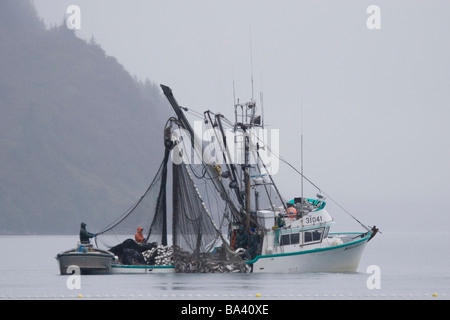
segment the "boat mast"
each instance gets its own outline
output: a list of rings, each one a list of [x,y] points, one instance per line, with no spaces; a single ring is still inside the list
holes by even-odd
[[[191,136],[191,145],[195,151],[196,144],[196,137],[192,127],[187,119],[178,103],[175,98],[170,87],[160,84],[161,87],[166,97],[171,105],[177,116],[179,121],[182,125],[189,133]],[[210,165],[203,163],[209,176],[212,180],[217,189],[221,196],[228,204],[234,216],[239,216],[240,211],[236,207],[229,197],[229,195],[222,182],[219,178],[214,168]],[[201,142],[197,142],[199,146],[201,146]]]
[[[254,99],[254,89],[253,72],[253,64],[252,41],[252,37],[251,28],[250,31],[250,53],[251,75],[251,82],[252,98],[252,102]]]
[[[244,206],[242,197],[237,180],[236,169],[234,164],[232,160],[231,161],[230,151],[228,146],[226,134],[221,120],[222,116],[221,114],[216,114],[215,118],[218,124],[219,129],[222,136],[222,140],[224,147],[224,155],[225,161],[227,158],[226,164],[228,169],[231,173],[234,184],[235,184],[233,188],[235,190],[236,196],[241,206]],[[210,121],[212,122],[212,120],[210,117]]]
[[[243,105],[239,103],[235,105],[235,126],[234,130],[238,129],[238,128],[242,129],[243,133],[244,141],[243,139],[244,147],[244,163],[242,167],[244,174],[244,187],[243,185],[245,203],[244,204],[244,210],[246,215],[245,220],[245,228],[247,231],[250,227],[251,201],[251,191],[250,166],[249,162],[250,154],[250,134],[249,130],[255,125],[255,112],[256,104],[252,97],[252,101],[248,102]],[[241,108],[241,122],[238,122],[238,108]]]
[[[245,136],[245,157],[244,172],[245,194],[245,200],[246,222],[246,229],[247,231],[250,227],[250,221],[251,203],[250,199],[251,195],[250,177],[249,162],[249,137],[247,133]]]

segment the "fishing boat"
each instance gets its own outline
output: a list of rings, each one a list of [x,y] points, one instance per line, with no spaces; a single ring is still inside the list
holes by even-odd
[[[311,199],[305,199],[306,206],[303,207],[303,218],[296,218],[288,217],[283,219],[285,225],[281,227],[266,225],[262,252],[252,260],[246,262],[252,265],[252,272],[288,273],[307,272],[356,272],[361,257],[367,243],[375,233],[376,229],[364,232],[328,233],[334,221],[325,208],[325,202]],[[269,215],[274,218],[275,212],[264,212],[265,221]]]
[[[111,265],[115,262],[115,257],[111,252],[93,247],[93,244],[86,244],[78,243],[75,248],[58,253],[56,257],[58,262],[61,275],[66,275],[73,274],[74,268],[78,268],[81,274],[88,274],[109,273],[111,270]]]
[[[126,212],[112,224],[96,234],[100,236],[111,232],[134,216],[133,225],[147,223],[146,243],[154,243],[153,248],[144,251],[140,247],[132,249],[143,257],[136,263],[123,263],[124,258],[119,257],[118,262],[111,265],[112,272],[117,273],[204,272],[298,273],[305,272],[356,272],[366,245],[379,230],[375,227],[367,227],[344,209],[353,218],[365,229],[359,232],[333,233],[331,229],[335,222],[327,210],[324,194],[318,187],[317,198],[297,197],[288,201],[281,195],[274,180],[267,157],[267,152],[285,162],[270,146],[265,138],[263,119],[257,114],[256,102],[234,103],[234,121],[230,121],[222,114],[207,110],[203,114],[193,113],[202,119],[192,125],[185,116],[190,110],[179,105],[169,87],[160,85],[176,116],[169,119],[164,129],[164,157],[159,169],[145,194]],[[170,226],[172,239],[170,257],[165,252],[165,259],[159,259],[154,247],[158,244],[168,247],[168,230]],[[167,200],[166,193],[169,158],[171,162],[172,188],[171,201]],[[312,183],[303,173],[291,166],[304,179]],[[147,218],[135,218],[145,213]],[[171,204],[171,215],[166,212]]]

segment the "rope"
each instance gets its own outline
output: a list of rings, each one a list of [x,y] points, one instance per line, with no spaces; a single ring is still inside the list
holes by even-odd
[[[323,194],[335,204],[351,217],[357,222],[365,229],[368,231],[372,230],[371,229],[362,223],[347,210],[335,200],[328,194],[321,189],[320,187],[315,184],[297,169],[291,164],[285,160],[285,159],[275,152],[271,150],[271,149],[267,144],[266,146],[269,151],[273,153],[280,160],[284,163],[286,164],[306,180],[313,186],[321,193]]]
[[[365,229],[368,231],[372,230],[361,222],[355,217],[346,209],[329,195],[325,192],[318,186],[309,179],[291,164],[280,155],[273,151],[270,147],[271,146],[266,145],[266,146],[270,152],[276,156],[277,158],[290,167],[302,177],[319,191],[319,193],[323,194],[335,204],[358,223]],[[191,113],[192,114],[198,117],[200,117],[200,113],[190,109]],[[223,120],[232,127],[233,127],[231,122],[225,117],[223,117]],[[255,136],[257,140],[263,142],[258,136],[252,135]],[[196,114],[193,113],[195,112]]]

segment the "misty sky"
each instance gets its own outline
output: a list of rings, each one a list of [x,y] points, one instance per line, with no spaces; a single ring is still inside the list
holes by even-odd
[[[304,173],[332,197],[367,225],[375,224],[386,230],[445,230],[445,224],[450,222],[450,206],[448,202],[450,187],[450,109],[450,1],[354,1],[182,0],[120,0],[34,0],[38,13],[48,25],[61,24],[68,6],[74,3],[80,7],[81,29],[76,31],[78,37],[89,40],[93,36],[107,53],[115,57],[134,76],[170,86],[180,104],[201,112],[209,109],[233,116],[233,80],[237,99],[248,101],[252,94],[251,77],[253,68],[254,97],[259,103],[260,91],[264,97],[265,124],[280,131],[280,154],[300,169],[300,116],[303,105]],[[300,177],[284,166],[275,177],[287,199],[300,194]],[[368,29],[366,22],[370,15],[365,10],[374,3],[381,9],[380,29]],[[346,218],[344,213],[334,214],[336,220]],[[307,189],[313,197],[317,191]],[[330,202],[330,212],[335,209]]]

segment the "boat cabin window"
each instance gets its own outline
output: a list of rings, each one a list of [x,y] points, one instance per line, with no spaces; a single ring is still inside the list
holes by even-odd
[[[298,233],[293,233],[291,234],[285,234],[281,236],[280,241],[280,245],[286,245],[295,244],[299,244],[300,242],[300,234]]]
[[[319,228],[321,229],[316,229],[304,232],[304,243],[307,244],[321,241],[323,233],[324,233],[324,228]]]
[[[324,234],[325,238],[328,234],[329,227],[325,228],[321,228],[307,231],[304,231],[304,244],[310,244],[322,241],[322,237]],[[298,244],[300,243],[300,239],[301,233],[291,233],[289,234],[285,234],[281,235],[280,240],[280,244],[281,246],[285,245]]]

